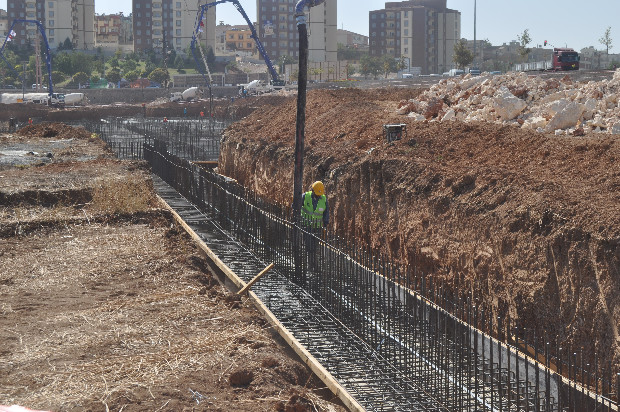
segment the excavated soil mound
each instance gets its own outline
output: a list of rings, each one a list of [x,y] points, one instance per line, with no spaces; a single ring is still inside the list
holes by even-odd
[[[19,129],[16,134],[22,137],[38,137],[62,139],[88,139],[91,137],[91,133],[82,128],[75,128],[62,123],[45,123],[30,125]]]
[[[564,347],[585,347],[584,358],[592,363],[595,350],[599,359],[620,364],[618,328],[620,313],[620,141],[609,134],[577,137],[560,136],[489,123],[418,121],[395,113],[400,101],[413,99],[422,91],[413,89],[349,90],[309,92],[305,133],[304,188],[319,178],[325,183],[331,210],[331,226],[361,243],[412,266],[445,284],[454,293],[472,296],[477,305],[492,311],[495,317],[510,317],[529,332]],[[284,204],[291,204],[296,103],[292,100],[279,107],[264,107],[228,128],[222,143],[219,171],[260,193]],[[408,134],[400,140],[388,144],[382,133],[384,123],[405,123]]]

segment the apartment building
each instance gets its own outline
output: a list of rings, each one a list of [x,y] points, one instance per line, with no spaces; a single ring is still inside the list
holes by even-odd
[[[230,29],[225,32],[225,37],[226,49],[234,51],[238,54],[246,56],[252,56],[257,53],[256,43],[252,37],[252,32],[248,26],[237,26]]]
[[[461,36],[461,12],[447,8],[445,0],[410,0],[399,2],[387,2],[384,9],[369,11],[369,29],[370,55],[376,57],[387,55],[397,58],[405,58],[410,67],[420,67],[423,74],[442,73],[455,67],[452,59],[454,46]]]
[[[86,50],[93,49],[95,41],[94,36],[94,0],[7,0],[7,12],[9,25],[16,19],[38,20],[44,28],[50,48],[56,48],[68,38],[75,49]],[[20,24],[13,29],[17,34],[14,40],[19,44],[26,44],[29,38],[33,38],[37,29],[35,25],[25,24]]]
[[[100,47],[106,51],[114,51],[118,50],[120,42],[119,42],[121,27],[121,18],[120,14],[104,15],[95,15],[95,46],[99,48]]]
[[[297,0],[257,0],[257,27],[258,36],[271,60],[276,60],[282,56],[299,57],[299,37],[294,14]],[[337,61],[337,1],[333,0],[311,8],[308,15],[307,26],[309,38],[309,62]]]
[[[6,10],[2,9],[0,9],[0,35],[2,36],[2,40],[4,43],[4,40],[8,34],[8,30],[10,26],[9,23]]]
[[[338,40],[337,43],[342,45],[347,48],[352,48],[360,50],[368,50],[369,42],[369,37],[356,33],[342,29],[337,29]]]
[[[184,52],[191,43],[193,34],[196,28],[200,7],[205,2],[200,0],[185,0],[181,1],[171,0],[133,0],[132,14],[133,18],[133,28],[134,50],[139,51],[153,49],[160,54],[165,46],[167,50],[174,49],[178,52]],[[199,34],[201,43],[215,50],[215,40],[216,12],[215,7],[210,7],[204,13],[202,30]]]

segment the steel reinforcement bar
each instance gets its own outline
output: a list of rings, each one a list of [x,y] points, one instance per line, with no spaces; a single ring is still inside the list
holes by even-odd
[[[534,356],[517,350],[522,345],[516,332],[515,345],[503,343],[458,318],[474,319],[474,324],[507,327],[483,312],[478,313],[469,301],[454,301],[447,310],[432,302],[446,303],[443,291],[428,282],[422,273],[405,272],[397,266],[339,238],[324,239],[291,224],[289,208],[268,203],[225,177],[200,168],[169,153],[165,142],[155,140],[153,145],[145,145],[144,156],[158,176],[194,205],[193,215],[187,216],[188,223],[194,225],[219,257],[247,282],[255,274],[256,262],[275,262],[275,272],[253,286],[253,290],[265,304],[351,394],[368,410],[491,411],[618,411],[616,385],[612,391],[611,376],[589,376],[585,386],[570,378],[588,376],[583,368],[577,371],[577,362],[569,364],[568,377],[558,373],[547,346],[533,348]]]

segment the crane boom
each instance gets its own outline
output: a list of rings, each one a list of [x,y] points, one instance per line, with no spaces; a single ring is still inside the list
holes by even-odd
[[[202,20],[203,20],[205,12],[209,7],[213,7],[219,4],[226,3],[233,3],[234,6],[246,21],[251,31],[251,36],[254,40],[259,51],[268,68],[274,84],[278,85],[282,83],[263,45],[259,39],[258,35],[254,26],[241,5],[238,0],[220,0],[200,6],[200,13],[197,20],[196,28],[192,37],[191,48],[198,68],[200,69],[200,65],[195,50],[198,33],[200,33]],[[210,78],[208,82],[203,71],[201,69],[201,73],[210,87]]]
[[[53,91],[53,86],[51,72],[52,74],[51,65],[51,55],[49,45],[47,38],[45,34],[45,30],[40,22],[36,20],[20,19],[14,19],[12,24],[7,33],[11,33],[15,25],[19,23],[30,24],[36,24],[41,34],[45,44],[46,48],[46,63],[48,74],[48,95],[52,97]],[[15,71],[8,62],[4,56],[4,50],[7,43],[8,35],[5,41],[0,49],[0,54],[9,67],[10,67]]]

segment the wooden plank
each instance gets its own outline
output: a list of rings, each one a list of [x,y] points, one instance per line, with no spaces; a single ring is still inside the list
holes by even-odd
[[[329,389],[353,412],[364,412],[365,410],[339,383],[301,344],[262,302],[254,292],[250,290],[248,293],[248,297],[257,308],[281,336],[297,354],[304,363],[307,364],[314,374],[318,376]],[[246,286],[244,281],[240,278],[217,257],[217,256],[202,240],[164,200],[158,196],[160,202],[164,208],[171,212],[176,221],[181,225],[197,244],[228,278],[240,288]]]
[[[264,269],[240,290],[236,294],[241,295],[243,294],[255,283],[264,275],[270,270],[274,267],[274,263],[272,263],[269,265]]]

